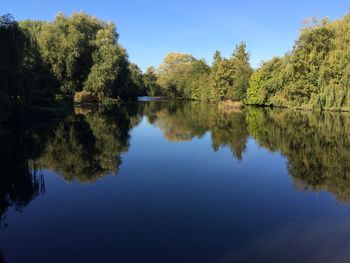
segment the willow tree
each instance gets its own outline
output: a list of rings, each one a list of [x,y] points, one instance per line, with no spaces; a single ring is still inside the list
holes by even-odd
[[[0,97],[0,102],[1,112],[0,117],[6,118],[15,113],[19,106],[25,104],[30,98],[30,89],[31,87],[30,82],[31,80],[24,63],[26,55],[31,46],[31,42],[27,32],[21,29],[16,21],[9,15],[0,16]]]
[[[274,105],[279,106],[313,109],[342,110],[350,110],[350,89],[349,91],[350,80],[350,13],[343,18],[331,22],[328,18],[320,20],[314,19],[308,20],[304,27],[301,29],[300,34],[294,46],[293,50],[280,59],[273,59],[262,65],[255,74],[248,91],[248,102],[254,104]],[[255,94],[265,94],[263,99],[257,100]]]
[[[38,49],[45,65],[49,70],[58,84],[60,93],[64,95],[70,95],[83,90],[92,92],[97,97],[101,100],[107,97],[116,97],[127,98],[134,95],[135,91],[130,87],[131,80],[128,57],[125,49],[119,45],[116,27],[113,23],[107,23],[92,16],[82,13],[75,13],[71,16],[66,16],[63,14],[58,14],[53,22],[34,21],[28,20],[21,22],[22,27],[27,28],[36,39],[38,44]]]

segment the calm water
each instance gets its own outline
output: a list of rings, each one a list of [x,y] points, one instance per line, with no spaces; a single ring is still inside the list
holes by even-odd
[[[215,107],[206,104],[151,101],[110,109],[75,109],[75,113],[63,120],[14,131],[0,136],[0,164],[2,168],[0,180],[0,248],[3,262],[203,262],[350,262],[350,114],[301,112],[285,110],[249,109],[239,112],[218,113]]]

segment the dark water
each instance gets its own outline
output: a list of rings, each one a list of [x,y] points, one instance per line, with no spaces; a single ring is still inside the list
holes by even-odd
[[[350,262],[350,114],[301,112],[285,110],[249,109],[239,112],[218,113],[215,107],[207,104],[151,101],[109,109],[75,109],[75,113],[63,120],[15,130],[0,136],[0,164],[2,168],[0,180],[0,247],[3,262],[256,262]]]

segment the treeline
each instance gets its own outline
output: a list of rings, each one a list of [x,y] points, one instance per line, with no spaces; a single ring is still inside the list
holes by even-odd
[[[332,22],[327,19],[319,21],[312,19],[307,24],[301,31],[299,38],[296,42],[292,51],[280,58],[277,57],[262,64],[261,68],[254,72],[250,82],[247,99],[247,103],[263,105],[271,105],[311,109],[344,110],[350,110],[350,13],[343,18]]]
[[[350,13],[341,19],[332,22],[325,18],[320,21],[312,19],[302,29],[293,49],[282,57],[277,57],[262,63],[258,69],[252,69],[249,62],[249,55],[245,43],[238,44],[229,58],[222,57],[219,51],[215,52],[213,62],[210,66],[202,59],[196,59],[192,55],[177,53],[169,53],[158,68],[149,67],[144,74],[139,67],[129,61],[126,50],[118,43],[118,34],[114,23],[108,23],[83,13],[76,13],[69,17],[59,13],[52,22],[28,20],[17,22],[9,15],[0,16],[0,119],[10,119],[27,112],[27,106],[51,106],[64,98],[74,98],[77,103],[97,103],[115,100],[131,100],[141,95],[146,95],[206,101],[218,101],[231,100],[253,105],[288,107],[309,109],[350,110],[350,44]]]
[[[245,43],[242,43],[236,47],[230,58],[223,58],[218,50],[215,52],[213,65],[210,68],[204,60],[199,60],[188,54],[174,53],[170,53],[165,57],[163,62],[157,69],[149,68],[145,75],[149,75],[153,73],[153,81],[148,89],[152,91],[151,95],[159,95],[174,98],[178,98],[194,100],[232,100],[241,101],[245,99],[250,77],[253,71],[249,63],[249,55],[246,49]]]
[[[1,114],[6,116],[1,117],[12,116],[26,105],[47,105],[54,102],[58,98],[75,96],[76,102],[102,102],[108,99],[129,100],[145,93],[142,78],[142,72],[136,65],[129,62],[126,50],[118,42],[118,35],[114,23],[108,23],[83,13],[76,13],[69,17],[59,13],[53,22],[38,21],[28,20],[17,22],[9,15],[0,16],[0,86]]]
[[[350,13],[343,18],[332,22],[327,18],[322,20],[310,19],[301,30],[300,35],[295,43],[294,48],[283,57],[277,57],[262,63],[258,69],[253,70],[249,63],[249,54],[244,43],[237,46],[230,58],[222,58],[218,50],[214,56],[213,63],[210,67],[204,60],[199,60],[188,54],[171,53],[166,56],[162,64],[156,69],[150,68],[147,73],[153,73],[153,81],[151,86],[152,94],[194,100],[231,100],[244,102],[246,104],[323,110],[350,110]]]

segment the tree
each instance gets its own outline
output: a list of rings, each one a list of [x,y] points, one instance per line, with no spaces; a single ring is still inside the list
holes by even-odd
[[[220,100],[224,100],[229,99],[237,101],[241,101],[245,98],[248,85],[252,70],[249,63],[249,55],[246,49],[245,43],[242,43],[236,47],[230,59],[222,59],[218,52],[215,55],[216,59],[214,59],[213,69],[211,79],[212,77],[212,95],[213,99]]]
[[[221,63],[222,59],[221,52],[217,50],[216,50],[213,57],[213,61],[212,68],[214,69]]]
[[[92,54],[92,66],[84,84],[84,90],[90,91],[98,95],[99,99],[102,100],[108,97],[112,97],[119,92],[115,90],[117,87],[117,77],[122,71],[122,67],[125,67],[125,59],[126,55],[124,51],[117,43],[117,35],[114,24],[110,23],[106,28],[98,30],[93,43],[95,50]]]
[[[18,24],[11,15],[5,15],[0,17],[0,99],[0,116],[4,119],[12,118],[16,115],[20,114],[23,106],[30,102],[32,87],[35,87],[35,78],[28,70],[26,62],[26,57],[32,47],[30,37],[26,31],[21,29]]]
[[[302,29],[292,51],[288,53],[283,57],[277,60],[273,59],[267,63],[263,63],[259,70],[264,76],[264,80],[257,81],[257,76],[255,75],[248,92],[248,103],[256,104],[252,97],[253,93],[265,94],[266,98],[263,100],[263,104],[270,105],[310,109],[350,110],[350,94],[349,90],[350,80],[350,68],[349,64],[350,60],[350,13],[343,18],[332,22],[327,18],[323,19],[319,21],[312,17]]]
[[[89,16],[83,13],[76,13],[69,17],[62,14],[58,14],[53,22],[45,24],[42,28],[37,37],[40,45],[42,55],[45,62],[49,65],[54,76],[60,84],[60,90],[65,94],[74,94],[74,92],[82,90],[83,84],[87,77],[93,64],[93,60],[92,55],[96,48],[94,41],[97,33],[101,29],[106,28],[106,24],[94,17]]]
[[[209,89],[206,91],[203,86],[208,84],[203,82],[204,76],[208,76],[210,69],[204,60],[198,60],[190,55],[186,54],[179,54],[171,53],[166,56],[163,62],[158,69],[158,83],[162,90],[162,94],[165,94],[170,97],[189,99],[193,100],[197,100],[201,97],[205,97],[200,93],[202,92],[209,92]]]
[[[247,92],[247,97],[245,101],[247,104],[258,105],[269,105],[273,103],[269,99],[276,94],[280,90],[283,85],[285,75],[284,68],[284,60],[278,57],[275,57],[269,61],[263,62],[259,69],[256,70],[252,75],[249,81],[249,86]]]
[[[144,79],[142,71],[136,64],[132,63],[130,63],[129,66],[131,82],[131,86],[132,84],[134,91],[135,89],[135,94],[137,94],[137,96],[143,96],[147,95],[147,91],[145,86]]]
[[[29,31],[36,44],[35,53],[28,55],[27,61],[31,61],[31,69],[40,72],[43,76],[47,76],[43,82],[50,83],[48,86],[59,87],[59,91],[54,90],[57,93],[70,96],[77,92],[84,90],[90,93],[100,101],[108,97],[117,98],[127,100],[131,98],[135,98],[139,92],[138,89],[143,89],[142,82],[133,82],[132,70],[129,66],[129,62],[126,50],[119,45],[116,27],[113,23],[107,23],[92,16],[82,13],[75,13],[69,17],[62,14],[58,14],[53,22],[49,22],[26,20],[21,23],[21,27]]]
[[[156,71],[154,67],[148,67],[143,75],[143,80],[147,94],[151,96],[157,96],[161,95],[161,93],[159,85],[157,83],[157,79]]]

